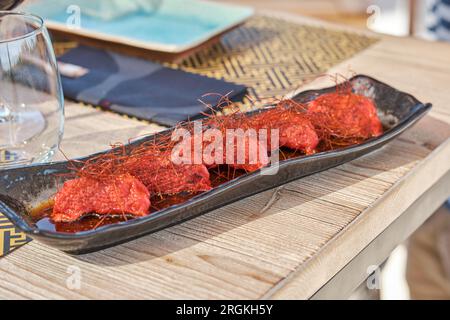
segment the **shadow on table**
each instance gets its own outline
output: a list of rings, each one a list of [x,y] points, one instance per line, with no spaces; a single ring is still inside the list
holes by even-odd
[[[334,176],[345,173],[350,173],[352,177],[346,175],[339,179],[339,183],[322,185],[316,188],[309,188],[301,182],[315,183],[314,177],[321,173],[292,182],[281,187],[270,190],[226,206],[186,222],[117,246],[89,254],[81,255],[75,257],[85,262],[105,266],[117,266],[137,263],[161,257],[168,263],[173,263],[175,253],[179,253],[188,248],[198,246],[201,253],[201,246],[208,246],[232,250],[233,243],[220,242],[217,237],[239,227],[245,232],[244,226],[260,219],[276,216],[283,212],[292,208],[297,208],[311,201],[322,198],[372,178],[381,179],[387,190],[393,182],[385,182],[380,174],[388,171],[394,175],[400,175],[394,181],[407,173],[412,164],[422,159],[450,136],[449,126],[431,117],[426,117],[413,128],[394,141],[379,150],[330,171]],[[237,243],[241,248],[246,248],[246,237],[240,237]],[[286,246],[280,246],[275,254],[282,256],[284,252]],[[413,149],[407,147],[414,144],[414,152],[405,157],[403,153]],[[328,222],[317,219],[318,224]]]

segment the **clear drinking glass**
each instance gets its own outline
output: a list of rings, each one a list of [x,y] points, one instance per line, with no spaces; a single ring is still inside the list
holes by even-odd
[[[46,29],[41,18],[33,15],[14,12],[0,11],[0,169],[20,165],[25,165],[38,162],[45,162],[51,159],[57,148],[62,137],[64,118],[64,103],[60,79],[52,46]]]

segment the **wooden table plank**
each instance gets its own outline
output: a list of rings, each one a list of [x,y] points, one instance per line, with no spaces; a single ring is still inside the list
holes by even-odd
[[[395,248],[409,238],[413,232],[429,218],[432,214],[438,210],[442,203],[448,196],[450,181],[450,171],[423,194],[405,211],[381,233],[373,240],[356,256],[330,280],[313,295],[310,299],[336,299],[349,298],[354,295],[354,291],[369,281],[372,286],[374,278],[368,277],[368,273],[373,271],[375,266],[381,266],[386,260]]]
[[[410,39],[384,38],[380,42],[337,67],[332,71],[347,72],[350,65],[355,72],[368,74],[434,104],[433,113],[409,131],[377,152],[336,168],[298,180],[276,189],[270,190],[219,209],[184,223],[116,247],[81,256],[70,256],[35,241],[0,259],[0,296],[4,298],[152,298],[308,298],[329,280],[392,222],[404,212],[408,206],[450,170],[450,113],[449,70],[450,44],[431,43]],[[161,128],[68,102],[66,132],[63,148],[68,156],[73,157],[104,149],[107,144],[154,131]],[[73,265],[81,270],[81,289],[67,289],[68,270]],[[308,86],[323,86],[328,80],[323,78]]]

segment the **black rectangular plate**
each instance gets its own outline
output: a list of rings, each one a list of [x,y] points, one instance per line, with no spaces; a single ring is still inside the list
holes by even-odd
[[[184,221],[249,196],[278,186],[302,177],[334,167],[376,150],[414,124],[431,109],[431,104],[423,104],[409,94],[397,90],[368,76],[358,75],[350,79],[354,92],[373,98],[380,118],[387,130],[379,137],[370,139],[360,144],[332,151],[323,152],[312,155],[281,161],[277,175],[261,175],[259,171],[244,175],[192,198],[185,202],[159,211],[145,217],[103,226],[93,230],[72,234],[39,229],[31,220],[27,208],[34,206],[45,200],[56,190],[54,174],[68,172],[68,162],[56,162],[0,171],[0,211],[6,216],[21,230],[31,237],[49,245],[72,254],[79,254],[91,252],[122,243]],[[323,89],[307,91],[297,94],[294,99],[303,102],[311,100],[323,93],[335,91],[335,86]],[[135,145],[153,138],[149,136],[133,143]]]

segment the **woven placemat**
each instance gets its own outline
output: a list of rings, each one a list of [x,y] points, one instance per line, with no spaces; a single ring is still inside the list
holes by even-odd
[[[277,18],[265,16],[256,16],[239,28],[225,35],[220,42],[207,49],[195,54],[178,64],[170,64],[170,66],[211,77],[246,85],[249,89],[249,94],[253,99],[278,98],[296,89],[306,82],[315,78],[319,75],[378,41],[376,38],[350,32],[334,30],[323,27],[304,25]]]
[[[350,32],[331,30],[326,28],[299,24],[280,19],[263,16],[256,16],[242,26],[227,34],[216,44],[191,56],[178,64],[166,64],[167,66],[215,78],[222,79],[246,85],[249,89],[250,99],[244,100],[242,105],[244,109],[250,105],[250,100],[269,98],[280,98],[310,80],[325,72],[333,66],[349,58],[377,41],[378,39]],[[4,255],[31,240],[18,231],[10,222],[0,212],[0,256]],[[76,43],[55,43],[55,50],[58,55],[77,45]]]

